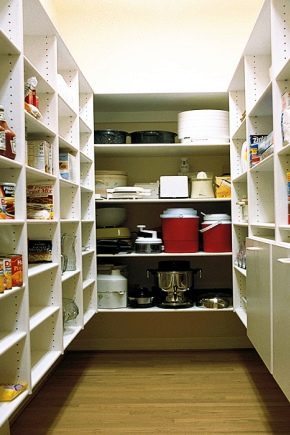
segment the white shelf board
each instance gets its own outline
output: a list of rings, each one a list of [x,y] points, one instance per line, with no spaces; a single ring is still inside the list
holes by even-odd
[[[233,222],[232,224],[236,226],[244,227],[248,227],[248,222]]]
[[[15,55],[21,54],[19,48],[15,46],[13,42],[12,42],[7,34],[1,29],[0,32],[0,54]]]
[[[80,332],[82,328],[79,326],[65,326],[63,336],[63,345],[64,351],[79,333]]]
[[[67,271],[63,272],[62,276],[61,277],[62,282],[64,282],[74,277],[75,276],[77,276],[80,272],[80,270],[78,269],[74,271]]]
[[[1,224],[1,226],[4,225],[10,225],[8,226],[15,225],[22,225],[24,224],[24,220],[16,219],[3,219],[5,220],[0,220]]]
[[[22,163],[18,162],[17,160],[13,160],[5,157],[4,156],[0,156],[0,168],[7,169],[21,169],[22,167]]]
[[[69,219],[63,218],[59,220],[61,221],[60,222],[63,224],[69,223],[76,224],[76,223],[78,224],[80,222],[79,219]]]
[[[29,264],[28,267],[28,277],[30,278],[34,276],[38,275],[47,271],[58,267],[60,265],[57,263],[53,263],[53,262],[51,263],[45,263]]]
[[[88,124],[86,120],[80,115],[79,118],[79,123],[80,133],[92,133],[92,129],[91,128]]]
[[[250,168],[250,173],[257,172],[269,172],[273,171],[274,157],[274,156],[275,155],[271,154],[254,166]]]
[[[31,373],[31,378],[32,388],[40,381],[47,372],[53,365],[61,355],[61,351],[53,351],[37,350],[33,350],[31,356],[31,364],[32,368]]]
[[[84,314],[84,325],[86,325],[89,321],[96,313],[96,311],[91,309],[87,310]]]
[[[49,174],[45,172],[29,166],[26,166],[26,170],[27,180],[28,184],[32,182],[43,181],[47,182],[56,180],[56,176],[52,174]]]
[[[231,256],[233,252],[219,252],[215,253],[199,251],[198,252],[190,253],[158,253],[152,254],[134,253],[129,253],[107,254],[97,254],[98,259],[99,258],[119,258],[123,257],[130,258],[146,258],[155,257],[159,258],[166,257],[202,257],[215,256],[213,257],[220,256]]]
[[[290,144],[286,144],[288,145],[283,146],[283,148],[279,150],[278,154],[279,156],[290,155]]]
[[[272,84],[273,83],[269,82],[252,109],[250,111],[248,114],[249,117],[258,116],[272,116]]]
[[[85,251],[82,251],[82,257],[86,257],[85,256],[93,254],[95,251],[94,249],[89,249]]]
[[[84,152],[80,151],[80,162],[83,163],[93,163],[93,159],[86,154]]]
[[[236,265],[234,265],[234,269],[236,270],[242,275],[246,277],[247,275],[246,269],[244,269],[240,267],[239,267]]]
[[[232,139],[235,140],[245,140],[246,138],[246,116],[237,128],[236,130],[232,135]]]
[[[143,308],[132,308],[128,307],[126,308],[104,309],[98,309],[98,313],[137,313],[135,312],[149,313],[178,312],[187,312],[191,313],[196,312],[202,313],[200,312],[232,312],[234,308],[230,307],[231,308],[215,309],[203,308],[194,306],[189,308],[161,308],[154,306],[155,307]]]
[[[47,225],[56,224],[59,222],[55,219],[48,220],[34,219],[27,219],[27,224],[36,225]]]
[[[59,136],[59,148],[71,151],[75,153],[78,151],[77,147],[72,144],[72,143],[68,141],[64,138],[65,137]]]
[[[81,191],[81,192],[94,193],[94,188],[89,187],[82,185],[80,185]]]
[[[56,136],[56,132],[49,127],[40,120],[38,120],[33,116],[25,111],[25,121],[27,128],[28,133],[31,134],[46,136],[50,137],[54,137]]]
[[[37,92],[40,93],[55,93],[55,89],[49,84],[45,77],[43,77],[42,73],[36,68],[26,56],[24,56],[24,61],[25,79],[35,76],[36,76],[38,81],[37,86]]]
[[[0,331],[0,356],[2,355],[16,344],[26,336],[26,332],[15,331],[11,332],[4,331]]]
[[[246,311],[242,308],[238,308],[234,310],[237,315],[240,319],[242,323],[243,323],[246,328],[247,326],[247,315]]]
[[[214,144],[199,143],[193,144],[168,143],[164,144],[95,144],[95,153],[97,156],[112,157],[117,155],[121,157],[139,157],[143,156],[156,157],[161,156],[165,157],[191,155],[225,155],[229,153],[230,145],[229,143],[219,144],[214,145]]]
[[[246,182],[247,180],[247,171],[246,171],[242,173],[236,177],[232,179],[232,183]]]
[[[5,298],[10,297],[14,295],[20,291],[25,287],[23,286],[21,287],[13,287],[12,289],[6,290],[2,293],[0,293],[0,301]]]
[[[79,186],[76,182],[63,179],[60,175],[59,179],[60,183],[60,187],[63,188],[73,188],[77,189]]]
[[[156,198],[128,199],[104,199],[106,198],[101,199],[95,194],[95,201],[98,203],[130,203],[134,204],[145,203],[195,203],[201,203],[230,202],[232,198],[202,198],[204,199],[198,198],[161,198]]]
[[[75,110],[66,100],[61,94],[58,94],[58,105],[59,113],[61,113],[61,116],[70,117],[72,117],[74,120],[77,116],[77,114]]]
[[[59,307],[57,306],[46,306],[48,307],[40,306],[31,306],[30,309],[30,332],[34,329],[47,319],[58,311],[59,311]]]
[[[16,410],[20,409],[21,405],[28,396],[30,391],[26,390],[25,390],[18,396],[12,401],[8,402],[0,402],[0,429],[16,411]]]
[[[89,287],[94,284],[96,280],[91,278],[92,279],[87,279],[83,281],[83,289],[84,291]]]
[[[262,228],[275,229],[275,223],[259,222],[252,222],[251,221],[250,226],[258,227]]]
[[[290,60],[288,57],[288,59],[284,65],[281,70],[276,76],[276,80],[279,81],[285,80],[289,80],[290,72]]]
[[[278,228],[282,230],[290,231],[290,225],[279,225]]]

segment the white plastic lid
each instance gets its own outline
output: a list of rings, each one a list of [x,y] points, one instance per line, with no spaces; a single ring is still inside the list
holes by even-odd
[[[162,214],[159,216],[162,218],[188,218],[197,217],[197,210],[196,210],[192,208],[169,208],[165,210],[164,210]]]
[[[142,237],[138,237],[135,241],[136,244],[161,244],[162,242],[163,241],[159,238],[152,238]]]
[[[231,220],[231,216],[227,214],[205,214],[203,218],[205,222],[206,221],[229,221]]]

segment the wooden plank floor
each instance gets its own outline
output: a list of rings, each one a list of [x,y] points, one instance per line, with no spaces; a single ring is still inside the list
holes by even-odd
[[[273,379],[257,355],[253,350],[219,351],[123,352],[68,352],[62,361],[37,394],[14,423],[11,429],[11,435],[74,434],[154,434],[230,434],[241,433],[252,434],[263,433],[272,434],[283,433],[290,434],[290,405]]]

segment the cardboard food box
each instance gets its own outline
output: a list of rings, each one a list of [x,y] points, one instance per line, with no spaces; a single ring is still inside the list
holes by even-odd
[[[48,220],[54,219],[53,189],[53,185],[41,184],[35,184],[31,185],[27,185],[27,219]]]
[[[73,181],[75,181],[74,167],[75,165],[75,156],[70,153],[66,152],[60,152],[59,155],[59,173],[62,178],[66,180]]]
[[[52,241],[50,240],[28,240],[28,263],[43,263],[52,262]]]
[[[224,176],[216,176],[215,179],[215,197],[218,198],[230,198],[231,196],[231,176],[227,175],[222,175]]]
[[[34,140],[36,141],[29,141],[27,145],[28,161],[28,165],[32,167],[50,174],[52,174],[52,158],[53,148],[51,144],[44,140],[40,141]]]

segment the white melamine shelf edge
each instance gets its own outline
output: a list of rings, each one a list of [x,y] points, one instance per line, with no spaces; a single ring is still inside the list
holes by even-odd
[[[268,82],[266,86],[259,96],[257,100],[253,106],[248,112],[248,117],[259,116],[268,116],[272,115],[272,110],[270,113],[268,108],[272,108],[272,102],[271,98],[272,94],[272,81]]]
[[[66,326],[64,329],[63,341],[63,345],[64,351],[79,333],[80,332],[82,328],[79,326]]]
[[[76,153],[78,152],[78,148],[71,143],[72,142],[67,141],[64,137],[60,136],[59,137],[59,147],[60,149],[64,148],[74,152]]]
[[[238,308],[233,311],[237,314],[237,315],[241,321],[244,325],[246,328],[247,326],[247,315],[246,311],[242,308]]]
[[[0,156],[0,168],[6,168],[17,169],[21,169],[23,165],[19,162],[15,160],[10,159],[3,156]]]
[[[276,74],[276,80],[278,81],[287,80],[289,79],[290,71],[290,61],[288,56],[287,59],[283,66],[281,68]]]
[[[83,163],[93,163],[93,159],[87,155],[87,154],[82,151],[80,151],[80,162]]]
[[[83,133],[92,133],[93,130],[92,129],[84,117],[83,118],[81,114],[79,116],[80,128],[80,132]]]
[[[85,251],[82,251],[82,257],[85,257],[86,255],[90,255],[96,252],[95,251],[94,249],[89,249]]]
[[[242,275],[246,277],[247,275],[246,269],[244,269],[240,267],[239,267],[236,265],[234,265],[234,269],[236,270]]]
[[[72,271],[67,271],[63,272],[63,273],[61,277],[62,282],[64,282],[72,278],[80,273],[80,272],[79,268],[78,270]]]
[[[290,144],[286,144],[288,145],[282,146],[284,147],[280,149],[277,154],[279,155],[277,156],[289,155],[290,153]]]
[[[38,264],[29,264],[28,267],[28,277],[30,278],[34,276],[38,275],[47,271],[58,267],[60,265],[57,263],[40,263]]]
[[[174,313],[181,312],[187,312],[191,313],[196,312],[202,313],[207,312],[232,312],[233,308],[214,309],[204,308],[193,306],[194,307],[186,308],[173,308],[175,309],[154,307],[146,308],[132,308],[128,307],[126,308],[104,309],[98,309],[98,313],[134,313],[138,312],[147,313],[151,313],[176,312]]]
[[[22,287],[13,287],[12,289],[6,290],[2,293],[0,293],[0,301],[5,298],[8,297],[15,295],[15,293],[17,293],[23,289],[24,289],[24,286],[20,286]]]
[[[93,316],[94,318],[94,316],[96,313],[96,311],[91,309],[89,310],[87,310],[84,314],[84,325],[86,325]]]
[[[77,113],[74,107],[72,107],[72,106],[61,93],[58,93],[58,98],[59,112],[61,115],[62,116],[67,116],[71,117],[75,119],[77,117]]]
[[[38,83],[37,86],[37,91],[41,93],[41,92],[54,93],[56,92],[55,88],[53,87],[37,68],[26,56],[24,56],[24,60],[25,76],[28,77],[37,76]]]
[[[275,155],[271,154],[254,166],[249,169],[250,173],[257,172],[263,172],[273,171],[274,156]]]
[[[146,258],[155,257],[159,258],[166,257],[170,257],[174,256],[175,257],[179,256],[183,257],[190,256],[194,257],[199,256],[203,257],[214,256],[214,257],[219,256],[231,256],[233,252],[215,252],[215,253],[199,251],[200,252],[190,253],[158,253],[154,254],[154,253],[150,254],[128,253],[106,254],[97,254],[98,259],[99,258],[118,258],[122,257],[131,258]]]
[[[31,365],[32,365],[31,376],[32,388],[37,384],[52,366],[57,360],[61,355],[61,351],[46,351],[44,350],[40,351],[34,350],[36,351],[32,351],[31,360],[32,358]]]
[[[241,122],[234,132],[233,132],[232,136],[232,140],[245,140],[246,136],[246,116]]]
[[[20,408],[20,406],[28,396],[30,391],[26,390],[25,390],[17,397],[12,401],[10,402],[1,402],[0,405],[0,429],[8,419],[13,415],[16,410]]]
[[[223,155],[230,151],[230,142],[217,144],[209,143],[196,143],[185,144],[179,143],[141,144],[95,144],[94,147],[96,155],[111,156],[117,155],[122,156],[149,156],[153,157],[160,156],[181,156],[187,153],[202,155]]]
[[[96,222],[92,219],[81,219],[81,223],[84,224],[92,224]]]
[[[22,225],[26,222],[24,220],[16,219],[2,219],[4,220],[0,220],[0,225]]]
[[[40,120],[37,119],[27,112],[25,110],[25,119],[27,127],[28,133],[35,133],[45,135],[49,137],[54,137],[56,136],[56,132],[45,124]]]
[[[248,222],[233,222],[232,224],[235,226],[248,227]]]
[[[232,179],[232,183],[242,182],[246,182],[247,180],[247,171],[246,171],[241,174],[237,176]]]
[[[96,280],[91,278],[89,279],[87,279],[83,281],[83,291],[84,291],[96,282]]]
[[[16,344],[21,340],[27,335],[26,332],[21,332],[17,331],[9,332],[5,331],[5,332],[0,331],[0,356],[2,355]]]
[[[60,310],[58,306],[40,307],[42,306],[33,306],[31,307],[30,308],[30,323],[29,321],[30,327],[30,331],[32,331],[38,326],[41,324],[51,316]]]
[[[63,179],[60,175],[59,179],[60,183],[60,187],[63,188],[70,188],[72,187],[76,189],[79,187],[78,183],[77,183],[73,181]]]
[[[53,181],[57,179],[57,178],[55,175],[47,173],[43,171],[37,169],[30,166],[26,165],[26,171],[28,180],[27,180],[29,185],[32,181]]]
[[[275,223],[270,223],[256,222],[252,222],[251,221],[250,226],[264,228],[275,229]]]
[[[1,29],[0,32],[0,54],[13,55],[19,55],[21,52],[21,50],[14,44],[6,33]]]
[[[184,203],[188,202],[191,203],[198,203],[225,202],[230,202],[232,198],[205,198],[201,199],[191,198],[156,198],[128,199],[101,199],[95,195],[95,201],[98,203],[130,203],[134,204],[143,203]]]
[[[48,220],[38,219],[27,219],[27,224],[32,225],[47,225],[56,224],[59,222],[55,219]]]
[[[89,187],[82,185],[80,185],[81,191],[84,192],[90,193],[94,193],[94,188]]]
[[[290,231],[290,225],[279,225],[278,228],[284,230]]]
[[[75,224],[73,223],[79,223],[80,221],[80,220],[76,218],[72,219],[61,218],[60,220],[61,224],[71,223]]]

